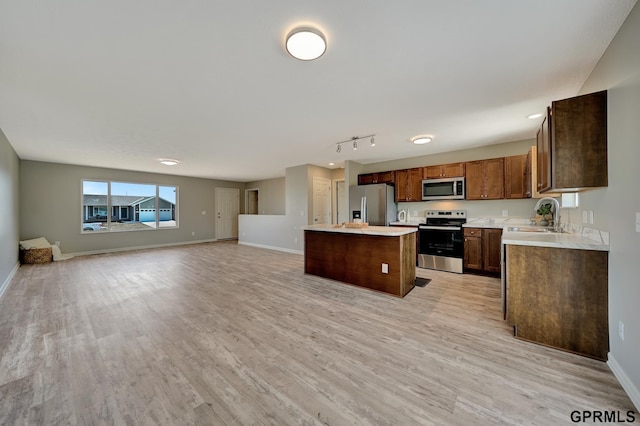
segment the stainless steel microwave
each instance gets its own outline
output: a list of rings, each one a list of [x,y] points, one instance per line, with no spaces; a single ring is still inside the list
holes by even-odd
[[[427,179],[422,181],[422,200],[426,201],[435,200],[454,200],[465,199],[465,177],[452,177],[454,178],[432,179]]]

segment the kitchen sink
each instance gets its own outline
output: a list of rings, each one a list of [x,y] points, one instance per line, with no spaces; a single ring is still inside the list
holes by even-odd
[[[556,230],[552,228],[530,227],[507,227],[507,232],[520,232],[543,233],[561,233],[564,231],[560,230]]]

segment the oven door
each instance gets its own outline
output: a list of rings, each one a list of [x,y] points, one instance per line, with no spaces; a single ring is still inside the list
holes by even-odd
[[[448,226],[437,226],[421,225],[418,232],[419,244],[418,266],[424,268],[443,270],[458,273],[462,273],[462,264],[464,255],[463,236],[462,227]]]

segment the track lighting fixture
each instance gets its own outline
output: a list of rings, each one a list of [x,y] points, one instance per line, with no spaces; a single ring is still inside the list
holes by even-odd
[[[370,138],[370,144],[373,148],[375,145],[375,140],[374,138],[375,134],[371,134],[373,135],[362,136],[362,137],[358,136],[354,136],[349,139],[344,141],[338,142],[335,144],[337,145],[336,152],[339,153],[341,152],[341,144],[348,143],[352,143],[353,149],[353,150],[357,150],[358,146],[356,141],[363,139]]]

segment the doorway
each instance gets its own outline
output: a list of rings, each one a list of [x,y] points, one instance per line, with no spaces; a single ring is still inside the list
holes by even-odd
[[[249,189],[245,190],[246,204],[246,214],[251,214],[255,215],[259,214],[259,189]]]
[[[349,221],[348,216],[348,200],[345,183],[345,180],[336,180],[335,183],[335,199],[334,203],[335,207],[335,224],[341,224]]]
[[[233,188],[215,188],[215,201],[216,217],[215,221],[216,239],[233,239],[238,237],[239,194],[239,189]]]

